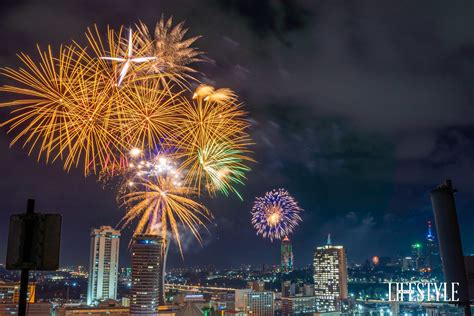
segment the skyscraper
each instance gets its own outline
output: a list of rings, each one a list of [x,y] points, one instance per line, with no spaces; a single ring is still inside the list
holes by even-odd
[[[294,265],[293,258],[292,244],[291,242],[287,236],[285,236],[281,244],[281,266],[282,272],[291,272],[293,269],[293,263]]]
[[[427,231],[425,243],[424,263],[424,267],[428,269],[430,271],[437,270],[440,262],[438,249],[437,244],[436,244],[434,235],[432,233],[432,226],[431,221],[428,221],[427,226]]]
[[[413,261],[413,265],[415,269],[416,270],[420,270],[421,267],[423,262],[423,258],[422,254],[423,254],[422,248],[422,244],[417,242],[417,243],[411,245],[411,257]]]
[[[130,295],[130,315],[156,315],[158,306],[164,304],[164,274],[166,255],[166,248],[164,244],[163,238],[157,235],[141,234],[133,235],[132,248],[132,283]]]
[[[116,299],[117,289],[118,270],[119,250],[119,242],[120,232],[109,226],[102,226],[98,229],[92,229],[91,234],[90,260],[89,269],[87,304],[91,305],[105,299]]]
[[[328,241],[326,245],[321,247],[317,247],[314,254],[314,259],[313,263],[314,271],[313,275],[315,288],[315,297],[319,300],[320,312],[340,311],[341,301],[348,298],[348,291],[347,260],[343,246],[336,246],[331,244],[330,234],[328,237]]]

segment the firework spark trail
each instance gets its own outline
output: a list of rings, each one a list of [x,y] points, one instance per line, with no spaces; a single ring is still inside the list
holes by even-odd
[[[257,235],[261,235],[265,238],[270,238],[271,242],[274,239],[280,239],[292,233],[294,229],[302,220],[300,216],[301,209],[298,205],[297,201],[284,189],[275,189],[268,192],[262,197],[257,197],[251,212],[252,218],[251,222],[257,231]]]

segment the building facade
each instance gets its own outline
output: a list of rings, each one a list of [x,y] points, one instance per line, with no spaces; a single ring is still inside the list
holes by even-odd
[[[158,307],[164,304],[164,273],[166,257],[166,248],[164,244],[163,238],[157,235],[143,234],[138,234],[133,236],[132,245],[132,282],[130,296],[130,315],[156,315]]]
[[[292,271],[294,266],[294,261],[292,248],[292,244],[288,237],[286,236],[285,236],[281,244],[281,268],[282,272],[286,272],[287,273]]]
[[[282,297],[282,316],[302,315],[312,315],[319,310],[318,305],[319,299],[314,296],[296,296],[294,297]]]
[[[0,281],[0,304],[19,304],[20,288],[20,282],[4,282]],[[29,282],[27,296],[28,294],[28,303],[34,303],[35,301],[36,284],[32,282]]]
[[[247,284],[249,289],[253,289],[252,290],[257,292],[261,292],[265,291],[265,282],[263,281],[248,281]]]
[[[52,309],[52,304],[48,302],[43,302],[39,303],[32,303],[28,304],[26,316],[41,316],[52,315],[53,310]],[[3,302],[0,306],[0,316],[10,316],[18,314],[18,304],[13,304],[9,303],[3,304]]]
[[[427,226],[427,231],[425,243],[424,266],[424,268],[431,272],[440,270],[440,258],[437,243],[434,236],[432,232],[432,225],[431,221],[428,221]]]
[[[315,292],[315,296],[319,302],[319,307],[321,312],[326,312],[339,311],[341,306],[341,301],[348,299],[348,285],[347,262],[345,251],[343,246],[331,245],[330,236],[328,236],[328,242],[325,246],[317,247],[314,253],[313,270],[313,275]]]
[[[252,292],[252,289],[238,289],[236,290],[235,291],[235,295],[234,299],[235,299],[234,307],[236,311],[241,311],[243,312],[247,310],[247,300],[248,296],[247,295]]]
[[[416,243],[411,245],[411,257],[413,261],[413,265],[415,270],[418,271],[421,269],[423,262],[423,253],[422,244],[420,243]]]
[[[92,229],[91,234],[90,259],[88,285],[87,304],[91,305],[107,299],[116,299],[117,293],[118,269],[120,232],[109,226],[103,226],[98,229]]]
[[[246,299],[247,307],[246,309],[249,314],[259,316],[274,316],[274,293],[269,291],[264,292],[252,292],[248,293]]]

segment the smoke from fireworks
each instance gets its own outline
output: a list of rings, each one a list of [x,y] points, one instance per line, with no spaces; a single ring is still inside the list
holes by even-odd
[[[293,232],[294,229],[302,220],[299,213],[303,210],[298,205],[297,201],[284,189],[273,189],[272,191],[266,192],[263,197],[257,197],[251,212],[252,218],[251,222],[257,231],[257,235],[261,235],[265,238],[269,238],[272,242],[275,239],[281,239]]]

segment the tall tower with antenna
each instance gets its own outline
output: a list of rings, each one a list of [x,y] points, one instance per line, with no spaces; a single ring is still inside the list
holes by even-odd
[[[428,220],[427,225],[427,231],[425,240],[424,267],[428,269],[429,269],[430,272],[438,268],[440,260],[439,259],[439,255],[438,248],[437,246],[435,237],[432,232],[432,222]]]
[[[294,266],[293,257],[292,244],[288,236],[285,236],[281,244],[281,271],[287,273],[293,271]]]

